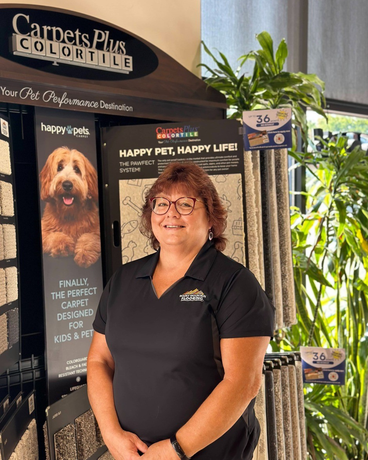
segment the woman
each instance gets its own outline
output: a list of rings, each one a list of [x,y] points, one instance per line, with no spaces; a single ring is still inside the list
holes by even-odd
[[[264,355],[273,331],[274,310],[255,278],[246,268],[220,253],[225,247],[226,212],[208,175],[193,163],[171,163],[147,193],[140,229],[150,238],[155,254],[122,266],[113,276],[104,290],[94,324],[95,331],[88,358],[88,388],[90,401],[106,444],[115,460],[133,460],[141,457],[146,460],[173,460],[192,458],[196,460],[251,460],[259,435],[259,428],[252,405],[260,387]]]

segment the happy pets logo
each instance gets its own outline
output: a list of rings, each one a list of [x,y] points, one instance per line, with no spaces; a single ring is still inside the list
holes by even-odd
[[[90,134],[89,128],[84,127],[74,127],[70,125],[65,126],[57,125],[51,125],[45,124],[41,121],[40,128],[42,132],[48,132],[52,134],[59,135],[71,135],[75,137],[82,138],[89,138]]]

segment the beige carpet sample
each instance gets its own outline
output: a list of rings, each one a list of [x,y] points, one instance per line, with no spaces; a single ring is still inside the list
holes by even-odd
[[[281,266],[282,292],[284,326],[289,327],[297,323],[296,314],[296,304],[295,300],[292,249],[290,221],[289,182],[288,181],[288,153],[287,149],[275,150],[275,165],[277,204],[279,239]]]
[[[303,379],[302,362],[298,360],[295,363],[296,374],[297,386],[298,402],[299,420],[300,442],[301,446],[301,456],[302,460],[306,460],[308,458],[307,451],[306,431],[305,418],[304,395],[304,386]]]
[[[255,207],[257,223],[258,233],[258,253],[259,265],[260,277],[259,281],[263,289],[265,288],[264,259],[263,244],[262,203],[261,179],[260,164],[260,154],[259,150],[255,150],[251,152],[252,158],[253,173],[254,181],[254,185]]]
[[[91,408],[90,410],[81,415],[75,419],[76,434],[77,440],[77,448],[78,460],[86,460],[94,454],[97,449],[96,434],[95,420],[94,415]]]
[[[262,383],[259,391],[257,396],[254,408],[256,416],[259,422],[261,430],[258,444],[257,449],[257,457],[254,457],[260,460],[268,460],[267,430],[266,413],[265,385],[265,376],[263,373],[262,378]]]
[[[11,169],[10,150],[8,141],[0,140],[0,173],[6,174],[7,175],[11,175],[12,171]]]
[[[6,283],[6,293],[7,303],[12,302],[18,299],[18,277],[17,268],[15,267],[7,267],[6,269],[5,267]]]
[[[4,248],[4,242],[3,229],[3,225],[0,224],[0,262],[2,259],[3,261],[5,257]]]
[[[5,314],[1,314],[0,317],[0,355],[5,352],[8,348],[9,347],[8,340],[8,324],[7,315]]]
[[[246,240],[248,260],[247,266],[260,283],[261,274],[259,264],[259,244],[260,246],[256,204],[255,193],[255,187],[253,171],[252,156],[251,151],[244,151],[244,165],[245,187],[244,196],[245,194],[246,220]]]
[[[6,304],[7,303],[6,288],[6,280],[5,269],[0,268],[0,307]]]
[[[77,459],[77,446],[76,441],[75,426],[71,424],[68,424],[56,433],[54,435],[55,457],[56,460]]]
[[[2,225],[3,235],[4,258],[5,259],[13,259],[17,257],[16,229],[15,225],[9,224],[4,224]]]
[[[1,213],[0,215],[4,216],[8,216],[10,217],[14,216],[14,204],[13,187],[11,183],[3,181],[0,181],[0,203]]]

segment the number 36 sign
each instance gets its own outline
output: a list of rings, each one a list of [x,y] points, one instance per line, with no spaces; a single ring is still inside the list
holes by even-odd
[[[339,349],[311,347],[301,347],[300,349],[302,361],[303,375],[303,379],[305,383],[317,383],[339,385],[345,385],[345,349]]]
[[[259,110],[243,112],[244,142],[244,146],[245,150],[274,149],[288,148],[292,147],[291,122],[291,108],[278,108],[280,109]]]

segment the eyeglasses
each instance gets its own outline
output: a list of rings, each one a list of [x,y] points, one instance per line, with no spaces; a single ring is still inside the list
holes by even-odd
[[[164,215],[169,211],[171,204],[174,204],[176,211],[181,215],[190,215],[193,211],[195,207],[196,202],[202,202],[202,201],[192,197],[181,197],[174,201],[168,199],[163,197],[152,197],[150,201],[151,208],[154,213],[158,215]]]

